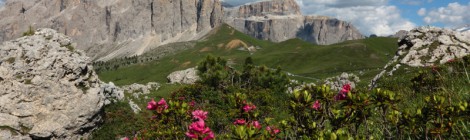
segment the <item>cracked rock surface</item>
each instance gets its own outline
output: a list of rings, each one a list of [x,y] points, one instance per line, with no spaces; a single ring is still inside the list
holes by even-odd
[[[51,29],[38,29],[34,35],[22,37],[16,40],[4,42],[0,47],[0,127],[0,139],[78,139],[86,137],[95,129],[102,120],[102,110],[106,100],[120,100],[123,94],[115,91],[120,91],[117,87],[108,86],[99,80],[93,69],[91,61],[82,51],[74,49],[73,45],[70,38]],[[108,99],[105,97],[112,97],[115,99]]]
[[[370,86],[375,87],[376,82],[385,75],[393,76],[393,72],[397,70],[402,66],[419,67],[427,67],[446,63],[453,60],[457,58],[461,58],[470,54],[470,32],[462,32],[439,28],[426,26],[427,27],[420,27],[412,30],[407,34],[403,37],[398,40],[399,47],[397,53],[393,58],[384,68],[384,70],[373,79]]]

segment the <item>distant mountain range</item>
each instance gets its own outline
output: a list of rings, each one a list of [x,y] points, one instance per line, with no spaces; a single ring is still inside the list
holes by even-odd
[[[324,45],[328,45],[348,40],[353,40],[362,39],[365,37],[350,23],[324,16],[305,16],[301,14],[300,8],[296,1],[297,0],[272,0],[270,1],[265,1],[243,5],[236,7],[223,9],[225,12],[224,21],[238,30],[244,33],[257,38],[276,42],[280,42],[294,38],[298,38],[315,44]]]
[[[344,41],[364,38],[352,24],[336,19],[319,16],[302,16],[295,0],[276,0],[259,2],[235,7],[223,3],[217,0],[160,0],[138,1],[116,0],[73,1],[59,0],[5,0],[5,7],[0,10],[0,29],[0,42],[13,39],[19,37],[32,26],[34,28],[52,28],[73,38],[76,47],[86,51],[87,55],[98,61],[105,61],[115,58],[138,55],[165,44],[177,42],[182,42],[201,39],[213,29],[225,22],[246,34],[261,39],[279,42],[294,38],[299,38],[312,43],[324,45],[337,43]]]

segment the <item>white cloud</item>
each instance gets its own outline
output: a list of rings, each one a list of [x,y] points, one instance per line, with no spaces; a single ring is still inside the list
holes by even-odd
[[[432,0],[394,0],[397,1],[402,4],[417,6],[422,5],[426,3],[431,3],[434,1]]]
[[[345,20],[350,22],[358,28],[364,35],[375,34],[381,36],[393,34],[400,30],[409,30],[415,27],[416,25],[410,21],[401,17],[400,11],[396,6],[392,6],[388,5],[388,0],[347,0],[349,1],[341,0],[297,0],[299,4],[302,8],[304,14],[324,15],[337,18],[341,20]]]
[[[425,23],[430,24],[439,23],[443,24],[447,27],[455,27],[460,26],[464,24],[470,24],[470,3],[467,4],[469,5],[462,5],[458,3],[454,2],[456,3],[451,3],[446,6],[448,7],[442,7],[435,9],[430,10],[421,15],[422,16]]]
[[[408,20],[400,16],[400,11],[397,7],[389,5],[389,0],[296,0],[301,7],[304,14],[309,15],[321,15],[328,16],[351,22],[357,28],[365,35],[373,34],[380,35],[390,35],[395,33],[400,30],[409,30],[415,27],[416,25]],[[222,0],[233,5],[240,5],[246,3],[259,1],[261,0]],[[416,0],[419,1],[425,1],[423,0]]]
[[[418,15],[423,16],[426,14],[426,8],[422,8],[418,10]]]

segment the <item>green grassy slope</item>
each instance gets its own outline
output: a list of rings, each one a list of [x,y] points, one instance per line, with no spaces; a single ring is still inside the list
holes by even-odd
[[[252,56],[256,64],[265,65],[273,68],[280,67],[287,72],[306,77],[318,78],[319,79],[336,75],[342,72],[353,72],[357,74],[360,70],[364,72],[363,77],[366,81],[379,72],[377,69],[383,67],[393,55],[397,48],[396,38],[372,38],[361,40],[350,41],[326,46],[314,45],[298,39],[293,39],[279,43],[275,43],[256,39],[237,31],[230,26],[224,25],[215,30],[204,39],[198,42],[195,47],[181,52],[175,55],[165,57],[160,60],[147,62],[121,67],[115,70],[107,71],[103,71],[99,73],[100,79],[107,81],[112,81],[119,85],[124,85],[134,83],[146,83],[152,81],[166,83],[166,76],[172,72],[196,66],[198,62],[210,54],[228,59],[235,67],[239,67],[243,62],[246,57]],[[252,55],[248,52],[237,49],[243,46],[243,42],[248,46],[258,46],[262,48]],[[301,80],[308,80],[311,78],[306,78],[292,77]]]

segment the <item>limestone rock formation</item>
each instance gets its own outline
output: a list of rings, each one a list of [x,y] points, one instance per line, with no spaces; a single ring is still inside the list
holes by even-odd
[[[341,75],[334,77],[328,78],[325,80],[325,84],[330,86],[330,90],[331,89],[335,91],[340,91],[344,85],[349,84],[350,84],[351,87],[354,88],[356,87],[356,83],[359,83],[360,81],[359,77],[356,75],[348,73],[342,73]]]
[[[217,0],[117,0],[6,0],[5,4],[0,10],[0,42],[19,37],[31,26],[37,28],[51,28],[73,38],[78,44],[78,49],[85,50],[88,56],[98,60],[108,60],[112,58],[128,56],[139,55],[150,49],[169,43],[196,40],[202,37],[216,26],[222,23],[223,13],[221,3]]]
[[[108,100],[119,100],[123,95],[118,92],[116,88],[105,84],[99,80],[93,69],[91,61],[83,52],[74,48],[70,38],[51,29],[40,29],[33,35],[20,38],[16,40],[4,42],[0,47],[0,127],[0,139],[79,139],[87,136],[102,120],[102,109],[105,104],[106,97],[113,97]]]
[[[168,81],[172,84],[178,83],[181,84],[194,84],[198,79],[199,81],[199,75],[198,77],[196,68],[191,68],[189,69],[183,70],[174,72],[167,76]]]
[[[404,65],[412,67],[424,67],[436,65],[446,63],[456,58],[461,58],[465,56],[470,54],[470,32],[463,32],[455,31],[433,27],[421,27],[412,30],[405,36],[398,41],[399,47],[397,52],[393,59],[385,66],[383,71],[379,74],[372,80],[371,87],[374,87],[376,83],[382,76],[386,75],[393,75],[393,72],[397,70]]]
[[[280,42],[295,38],[299,38],[306,41],[317,44],[324,45],[332,44],[348,40],[362,39],[365,37],[350,23],[332,18],[321,16],[303,16],[298,5],[295,0],[270,0],[272,1],[267,1],[249,4],[231,8],[224,9],[225,13],[224,21],[231,26],[244,33],[259,39],[268,40],[275,42]]]
[[[255,3],[238,6],[237,8],[228,8],[226,9],[224,14],[229,17],[247,18],[253,16],[264,16],[269,14],[278,15],[301,15],[300,8],[300,7],[296,2],[295,0],[272,0],[270,1],[263,1]]]
[[[457,32],[449,30],[432,27],[423,27],[411,31],[408,35],[399,42],[400,47],[397,53],[401,64],[405,64],[411,66],[431,66],[437,64],[442,64],[456,58],[460,58],[469,54],[470,54],[470,33],[462,32]]]
[[[104,93],[105,99],[105,105],[112,104],[110,103],[115,103],[124,99],[124,91],[119,87],[114,85],[114,83],[110,82],[108,83],[110,84],[103,83],[101,87],[101,93]]]
[[[135,83],[131,85],[122,86],[122,88],[125,92],[130,93],[132,93],[133,97],[137,98],[137,99],[142,95],[150,94],[151,91],[155,91],[159,89],[160,88],[160,84],[155,82],[150,82],[145,85]]]

